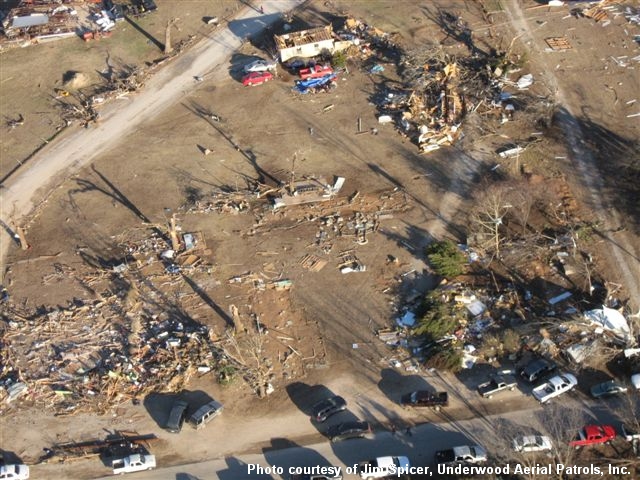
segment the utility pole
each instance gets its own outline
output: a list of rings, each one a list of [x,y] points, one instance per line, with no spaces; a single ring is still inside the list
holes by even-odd
[[[297,157],[297,152],[295,152],[292,161],[292,165],[290,181],[289,190],[290,195],[294,195],[294,191],[295,173],[295,165]]]

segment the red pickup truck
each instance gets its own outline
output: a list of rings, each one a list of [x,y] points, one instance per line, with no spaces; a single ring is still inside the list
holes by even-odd
[[[577,448],[584,446],[594,445],[608,443],[616,437],[616,431],[611,425],[588,425],[581,429],[575,440],[572,441],[568,444]]]
[[[318,78],[333,74],[333,69],[329,66],[317,65],[308,68],[304,68],[299,70],[299,74],[302,80],[313,78]]]

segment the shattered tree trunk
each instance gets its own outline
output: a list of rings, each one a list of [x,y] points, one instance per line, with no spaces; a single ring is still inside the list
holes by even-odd
[[[29,245],[27,242],[23,227],[17,227],[17,229],[16,229],[18,237],[21,247],[22,250],[26,250],[29,249]]]
[[[176,221],[175,216],[174,214],[171,218],[170,223],[170,236],[172,244],[172,249],[176,252],[178,252],[180,248],[180,242],[177,234],[176,227]]]
[[[235,331],[236,334],[241,333],[244,331],[244,327],[240,318],[239,312],[237,307],[236,306],[232,304],[229,308],[230,308],[230,312],[234,323],[234,327]]]

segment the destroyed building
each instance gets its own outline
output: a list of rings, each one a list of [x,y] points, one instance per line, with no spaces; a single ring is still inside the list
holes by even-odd
[[[277,35],[274,35],[275,44],[279,55],[280,61],[284,62],[295,57],[303,57],[308,58],[317,56],[326,53],[332,54],[336,51],[346,48],[352,44],[352,42],[339,40],[334,37],[333,30],[331,25]]]

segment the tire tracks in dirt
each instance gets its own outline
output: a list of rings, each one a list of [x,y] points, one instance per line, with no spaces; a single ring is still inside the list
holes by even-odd
[[[506,13],[517,35],[528,40],[522,44],[529,50],[533,62],[538,62],[551,89],[555,92],[555,101],[565,109],[557,117],[558,123],[566,135],[566,141],[569,148],[569,157],[578,175],[585,190],[583,200],[590,204],[595,213],[595,217],[604,224],[600,236],[610,244],[609,262],[614,263],[622,284],[628,294],[631,308],[640,311],[640,252],[632,239],[633,233],[619,232],[614,239],[604,233],[615,229],[622,224],[620,213],[603,197],[604,185],[600,175],[594,175],[590,172],[598,172],[597,162],[591,150],[586,147],[585,136],[576,118],[576,109],[568,100],[563,87],[554,74],[554,69],[543,54],[537,54],[544,49],[535,47],[538,42],[517,0],[504,3]],[[529,41],[534,48],[527,47]]]

